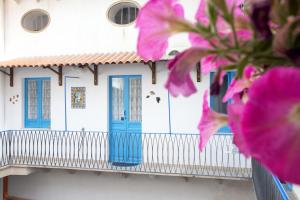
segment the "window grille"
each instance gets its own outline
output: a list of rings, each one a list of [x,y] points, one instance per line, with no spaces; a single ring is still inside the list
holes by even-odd
[[[139,8],[133,3],[127,2],[123,2],[114,5],[109,9],[108,16],[110,20],[111,21],[116,24],[121,25],[126,25],[131,23],[135,21],[137,17],[139,10]]]

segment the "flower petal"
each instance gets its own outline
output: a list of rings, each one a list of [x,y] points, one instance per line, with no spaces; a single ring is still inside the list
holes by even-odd
[[[136,22],[136,27],[139,28],[138,44],[137,47],[138,53],[143,59],[148,60],[157,60],[161,58],[164,54],[168,46],[168,39],[171,35],[172,31],[170,28],[170,23],[168,19],[183,19],[183,7],[175,0],[150,0],[145,6],[141,8]]]
[[[167,82],[165,86],[171,93],[173,96],[177,96],[181,94],[184,96],[189,96],[197,91],[195,86],[190,76],[190,72],[195,66],[206,52],[201,48],[190,48],[176,55],[175,58],[168,63],[168,67],[170,71],[169,76]]]
[[[252,66],[247,66],[244,70],[244,71],[242,79],[237,79],[239,80],[233,79],[228,88],[225,95],[224,96],[222,101],[225,102],[226,102],[230,99],[236,94],[241,92],[245,90],[245,89],[250,87],[252,83],[252,79],[251,81],[252,76],[256,70],[256,68]]]
[[[217,57],[214,55],[208,55],[201,59],[201,66],[202,72],[203,74],[207,74],[212,71],[217,69],[221,66],[223,65],[227,65],[229,63],[226,59]]]
[[[241,131],[249,149],[251,156],[255,158],[271,170],[276,175],[283,180],[294,183],[300,183],[300,173],[299,169],[300,161],[300,111],[300,69],[291,67],[278,67],[270,70],[265,74],[256,80],[249,89],[249,99],[245,105],[241,121]],[[298,109],[295,115],[294,108]]]
[[[242,133],[241,130],[241,120],[243,113],[244,109],[244,105],[245,105],[241,100],[239,95],[235,95],[233,98],[233,103],[227,106],[228,116],[229,125],[233,133],[234,138],[233,140],[234,144],[238,147],[240,152],[241,152],[246,156],[248,157],[250,154],[250,149],[248,148]]]
[[[176,97],[180,95],[182,95],[186,97],[191,95],[195,93],[197,90],[190,76],[190,74],[185,74],[187,75],[183,78],[185,79],[178,79],[174,71],[175,70],[172,70],[168,78],[167,82],[165,86],[170,92],[172,96]]]
[[[194,33],[190,33],[189,35],[189,39],[192,46],[196,46],[200,47],[209,48],[207,49],[211,48],[211,46],[207,40],[202,37],[198,34]]]
[[[200,132],[200,140],[199,147],[200,151],[202,151],[206,145],[210,137],[214,134],[222,127],[227,124],[227,117],[226,115],[217,113],[211,110],[208,105],[208,101],[207,99],[208,95],[208,91],[206,89],[203,99],[203,106],[202,115],[198,128]]]

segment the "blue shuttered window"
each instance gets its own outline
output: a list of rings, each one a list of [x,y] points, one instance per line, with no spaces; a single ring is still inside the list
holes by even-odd
[[[224,77],[224,80],[223,85],[222,85],[220,90],[220,94],[216,96],[210,96],[210,107],[215,111],[221,113],[227,114],[227,104],[230,103],[230,99],[227,103],[226,101],[224,104],[222,100],[231,82],[234,77],[236,72],[232,71],[229,72],[228,71]],[[223,134],[230,133],[232,132],[228,126],[224,126],[217,131],[220,133],[225,133]],[[210,75],[210,82],[212,83],[214,79],[215,72],[211,72]]]
[[[50,128],[51,123],[50,116],[51,115],[50,110],[50,95],[51,91],[50,82],[50,78],[25,78],[25,107],[24,105],[25,111],[25,118],[24,116],[25,122],[25,128]]]

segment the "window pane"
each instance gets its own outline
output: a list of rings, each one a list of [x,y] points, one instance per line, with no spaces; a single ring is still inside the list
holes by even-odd
[[[113,21],[117,24],[123,25],[128,24],[132,22],[136,19],[138,13],[138,9],[137,7],[127,6],[126,7],[122,7],[118,9],[118,11],[114,14],[113,15]]]
[[[130,78],[129,81],[129,89],[130,87],[129,95],[130,93],[129,106],[130,110],[129,117],[130,121],[141,121],[142,119],[142,101],[141,92],[142,94],[141,87],[142,89],[141,82],[141,78]]]
[[[24,15],[22,19],[22,27],[29,31],[40,31],[44,29],[49,24],[50,20],[50,18],[46,11],[40,10],[32,10]]]
[[[130,18],[129,23],[133,22],[136,18],[138,9],[133,7],[130,7]]]
[[[122,78],[113,78],[112,81],[112,119],[115,120],[120,120],[124,119],[124,101],[123,103],[124,97],[124,82]]]
[[[121,10],[123,10],[122,15],[122,24],[128,24],[129,23],[128,19],[129,15],[128,12],[128,7],[126,7]]]
[[[50,84],[50,80],[43,80],[42,89],[42,118],[46,120],[50,120],[50,113],[51,115],[50,109],[50,105],[51,107],[50,102],[51,98],[50,97],[51,89]]]
[[[28,98],[28,119],[34,120],[32,119],[37,119],[38,115],[38,109],[37,91],[37,81],[35,80],[28,80],[28,86],[27,90]]]
[[[122,15],[121,9],[120,12],[119,10],[115,16],[115,20],[114,20],[116,24],[122,24],[121,20],[122,21],[121,19]]]

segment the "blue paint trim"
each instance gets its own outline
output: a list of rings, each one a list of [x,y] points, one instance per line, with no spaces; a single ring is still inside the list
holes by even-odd
[[[168,115],[169,119],[169,133],[172,134],[172,130],[171,117],[171,112],[170,97],[170,93],[168,90],[168,113],[169,117]]]
[[[46,80],[52,80],[48,77],[41,77],[36,78],[25,78],[24,81],[25,82],[24,85],[25,98],[24,103],[25,103],[24,108],[25,108],[24,117],[24,127],[27,128],[50,128],[51,124],[51,120],[52,119],[48,120],[43,119],[42,112],[42,96],[43,90],[42,92],[43,85],[43,81]],[[37,86],[36,90],[37,88],[37,118],[35,119],[28,119],[28,81],[33,81],[31,80],[36,81]]]
[[[282,184],[278,178],[274,176],[273,175],[273,179],[275,183],[275,184],[279,191],[283,199],[284,200],[289,200],[289,198]]]
[[[67,110],[66,103],[67,105],[66,96],[66,91],[67,93],[66,86],[66,75],[64,78],[64,104],[65,118],[65,131],[69,130],[67,128]]]

